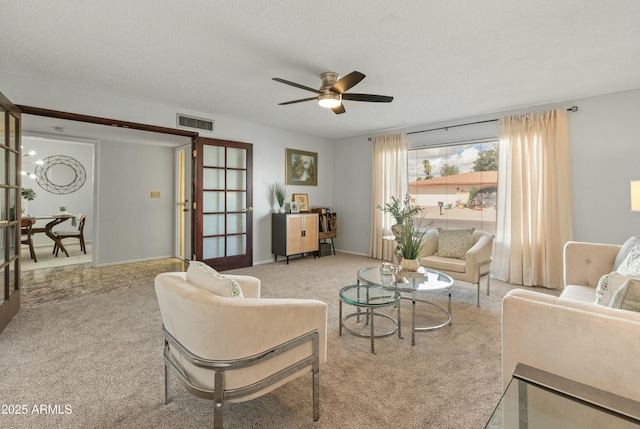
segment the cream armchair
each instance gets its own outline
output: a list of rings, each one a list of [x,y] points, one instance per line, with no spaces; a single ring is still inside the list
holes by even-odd
[[[326,344],[327,306],[324,302],[308,299],[260,299],[260,280],[247,276],[225,276],[234,279],[240,284],[244,298],[229,298],[216,295],[187,281],[186,273],[162,273],[155,278],[155,288],[163,323],[165,339],[164,353],[165,371],[165,403],[169,402],[168,371],[172,370],[190,393],[214,401],[214,428],[223,428],[223,403],[228,402],[242,402],[261,396],[308,372],[312,372],[313,421],[319,420],[319,364],[326,362],[327,350]]]
[[[433,269],[444,273],[450,276],[455,280],[463,281],[477,285],[477,306],[480,307],[480,281],[482,277],[487,276],[487,296],[490,292],[490,268],[492,257],[493,235],[485,232],[477,231],[473,231],[473,245],[467,252],[464,259],[449,258],[435,255],[438,250],[439,231],[436,229],[428,231],[423,249],[418,259],[421,266]]]

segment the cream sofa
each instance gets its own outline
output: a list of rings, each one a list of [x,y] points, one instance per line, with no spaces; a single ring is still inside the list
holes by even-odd
[[[565,287],[559,297],[522,289],[516,289],[509,292],[503,300],[502,331],[503,385],[507,388],[513,370],[518,362],[574,380],[640,402],[640,384],[636,381],[640,373],[640,313],[596,305],[596,287],[601,277],[613,271],[615,261],[621,246],[605,244],[567,242],[564,251],[564,277]]]

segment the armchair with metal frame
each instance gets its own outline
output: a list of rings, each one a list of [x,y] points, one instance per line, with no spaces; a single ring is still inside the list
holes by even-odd
[[[490,295],[490,274],[494,236],[490,233],[479,231],[473,231],[472,246],[466,253],[464,259],[460,259],[440,256],[437,255],[439,234],[438,230],[431,230],[427,235],[422,251],[418,259],[421,266],[441,272],[450,276],[455,280],[471,283],[477,286],[477,306],[480,307],[480,282],[483,277],[487,277],[487,295]]]
[[[162,273],[155,278],[155,288],[163,322],[165,377],[165,403],[169,403],[169,372],[173,372],[191,394],[214,401],[214,428],[223,428],[223,410],[225,402],[244,402],[261,396],[304,374],[311,373],[313,412],[313,421],[319,420],[319,364],[326,362],[326,329],[327,303],[310,299],[260,299],[260,280],[249,276],[225,276],[234,279],[240,284],[244,298],[229,298],[217,295],[187,281],[186,273]]]

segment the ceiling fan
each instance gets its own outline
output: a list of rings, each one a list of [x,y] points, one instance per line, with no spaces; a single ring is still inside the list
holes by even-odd
[[[332,72],[326,72],[321,74],[322,85],[320,89],[316,89],[279,78],[273,78],[273,80],[318,94],[317,96],[280,103],[278,105],[285,105],[298,103],[307,101],[318,100],[319,105],[326,108],[330,108],[334,113],[339,114],[345,113],[345,109],[341,100],[390,103],[394,97],[380,95],[348,93],[346,92],[365,78],[365,75],[357,71],[354,71],[340,79],[338,73]]]

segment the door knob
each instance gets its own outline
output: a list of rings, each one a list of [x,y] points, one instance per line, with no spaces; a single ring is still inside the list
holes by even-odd
[[[251,207],[246,207],[248,208],[244,208],[243,211],[248,212],[254,211],[253,210],[253,208]]]

